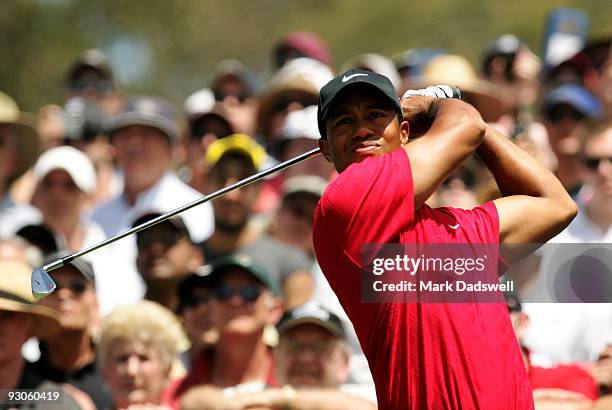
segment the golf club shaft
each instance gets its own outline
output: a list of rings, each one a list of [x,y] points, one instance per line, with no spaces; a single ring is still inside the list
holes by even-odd
[[[52,262],[43,267],[44,271],[49,272],[59,268],[79,257],[80,257],[132,234],[139,232],[164,221],[178,214],[216,198],[228,192],[245,186],[261,179],[305,160],[319,154],[321,149],[317,148],[303,154],[260,172],[210,194],[204,196],[194,201],[132,228],[115,236],[70,255]]]

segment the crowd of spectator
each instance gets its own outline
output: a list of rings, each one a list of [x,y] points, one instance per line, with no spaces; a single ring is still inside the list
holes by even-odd
[[[465,57],[438,49],[411,49],[390,58],[376,53],[358,55],[336,67],[327,44],[315,34],[298,31],[281,40],[271,53],[275,73],[264,83],[239,59],[221,60],[208,87],[193,91],[178,108],[161,96],[132,96],[122,90],[104,53],[88,49],[67,69],[64,102],[42,106],[36,116],[20,111],[14,97],[0,92],[0,389],[59,389],[63,394],[63,408],[102,409],[246,409],[376,409],[376,396],[370,372],[351,324],[317,264],[312,245],[312,219],[317,202],[337,173],[323,157],[316,157],[206,203],[74,261],[50,273],[58,290],[38,302],[28,293],[30,272],[41,264],[96,243],[313,148],[320,137],[316,117],[319,89],[337,73],[355,67],[387,75],[400,97],[407,90],[438,84],[457,85],[485,120],[552,170],[579,206],[579,215],[552,243],[612,243],[612,37],[590,42],[572,56],[549,67],[515,35],[505,35],[483,46],[479,68]],[[547,278],[537,270],[521,276],[521,295],[507,295],[508,310],[521,345],[538,408],[612,408],[612,308],[610,296],[602,303],[528,303],[547,289]],[[426,201],[430,206],[473,207],[500,195],[493,179],[481,162],[470,158]],[[547,252],[541,252],[539,264],[547,263]],[[21,408],[38,408],[36,403]]]

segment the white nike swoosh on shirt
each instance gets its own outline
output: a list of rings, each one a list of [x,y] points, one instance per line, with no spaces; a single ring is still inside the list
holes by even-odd
[[[342,80],[342,83],[344,83],[355,77],[360,76],[366,76],[369,74],[363,73],[357,73],[347,76],[343,76]]]
[[[458,224],[454,225],[446,225],[450,228],[454,230],[458,229],[461,226]]]

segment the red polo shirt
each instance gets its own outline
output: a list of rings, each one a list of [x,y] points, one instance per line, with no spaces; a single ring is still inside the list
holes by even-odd
[[[316,210],[313,237],[317,260],[353,324],[373,374],[380,409],[533,409],[531,388],[505,303],[362,303],[360,291],[361,245],[375,243],[442,243],[497,244],[499,240],[499,224],[497,212],[492,202],[470,210],[444,208],[432,209],[424,204],[415,212],[413,185],[409,160],[403,148],[389,154],[370,158],[350,166],[328,187]]]

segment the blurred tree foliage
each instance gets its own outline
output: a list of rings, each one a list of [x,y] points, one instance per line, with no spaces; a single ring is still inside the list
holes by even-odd
[[[106,0],[3,0],[0,15],[0,47],[3,57],[0,66],[0,89],[15,97],[24,109],[32,111],[49,102],[62,103],[65,72],[82,50],[96,46],[108,52],[124,88],[133,93],[157,93],[179,103],[191,92],[208,85],[217,62],[225,58],[239,58],[252,68],[262,80],[268,78],[270,70],[270,50],[283,35],[296,30],[314,31],[328,41],[337,67],[354,54],[374,51],[389,56],[412,47],[434,47],[468,56],[476,64],[482,48],[501,33],[515,33],[539,54],[544,33],[546,14],[555,6],[576,7],[587,12],[591,20],[591,35],[596,36],[611,33],[612,8],[609,0],[554,1],[430,0],[423,1],[361,0]]]

